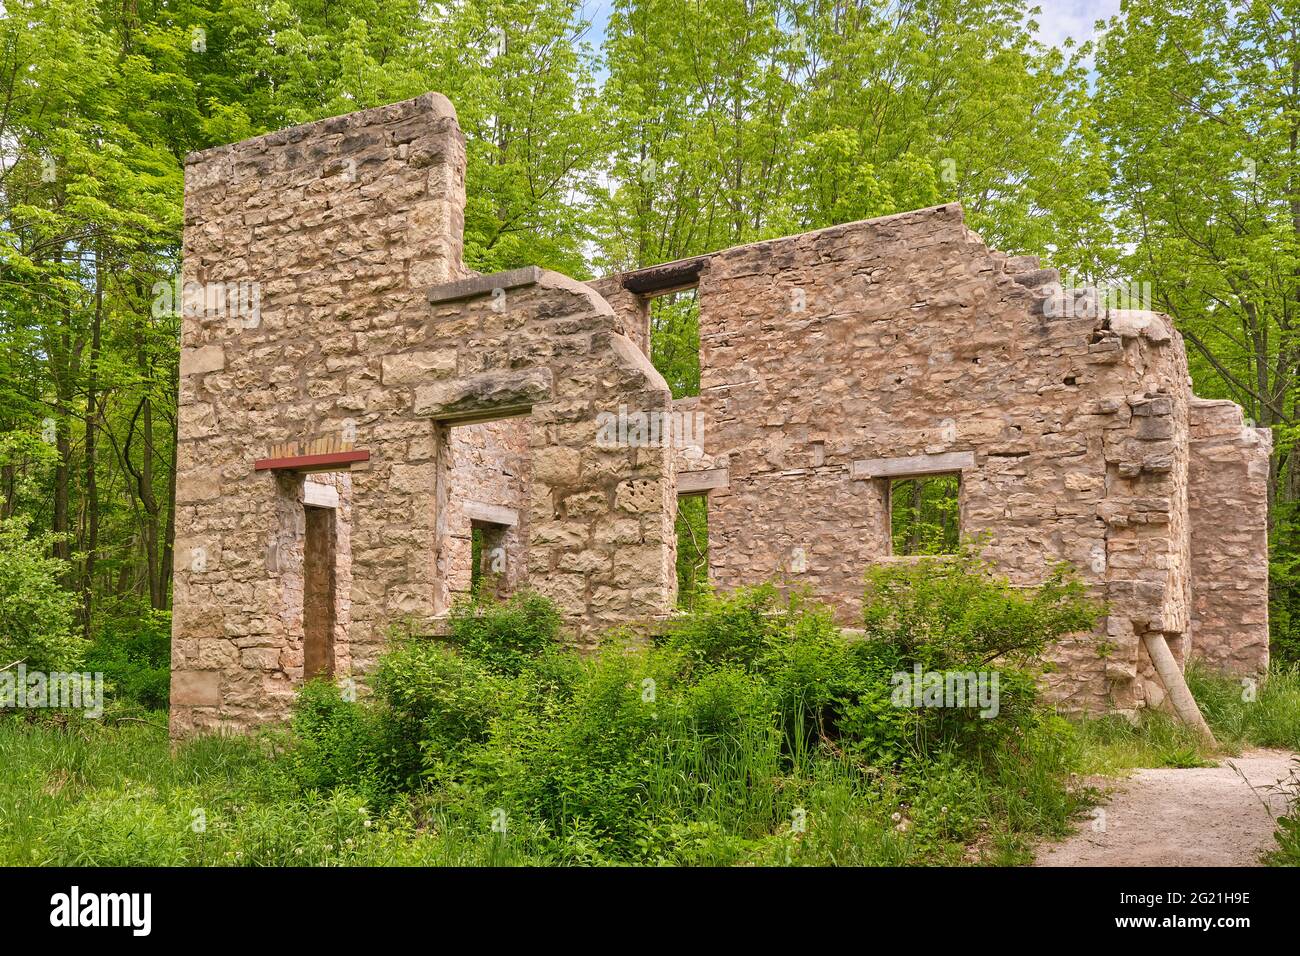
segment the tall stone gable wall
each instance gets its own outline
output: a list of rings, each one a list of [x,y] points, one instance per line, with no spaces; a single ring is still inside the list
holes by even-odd
[[[891,558],[885,472],[959,471],[962,533],[984,537],[983,554],[1019,585],[1038,584],[1058,562],[1070,562],[1111,611],[1097,632],[1068,640],[1057,650],[1059,670],[1049,678],[1053,694],[1069,709],[1134,708],[1163,696],[1139,641],[1145,631],[1163,631],[1182,655],[1191,634],[1192,584],[1211,659],[1242,653],[1241,667],[1259,669],[1267,641],[1261,501],[1260,448],[1237,427],[1212,452],[1229,467],[1207,475],[1208,436],[1190,447],[1192,399],[1183,344],[1165,315],[1111,310],[1061,291],[1056,271],[991,250],[965,226],[960,206],[953,204],[741,247],[695,259],[700,304],[703,441],[708,466],[728,469],[728,486],[709,493],[710,575],[723,588],[773,579],[810,587],[852,625],[859,616],[865,569]],[[645,339],[645,298],[626,294],[623,276],[595,284]],[[1219,556],[1227,542],[1234,560],[1253,563],[1242,582]],[[1211,480],[1242,488],[1224,502],[1205,487]],[[1189,511],[1189,473],[1197,482],[1196,511]],[[1205,412],[1196,406],[1196,435],[1206,433]],[[1232,503],[1246,499],[1245,515]]]
[[[183,318],[174,589],[172,730],[240,727],[283,716],[302,675],[304,475],[254,469],[278,444],[340,434],[371,457],[345,475],[346,547],[339,550],[340,609],[346,614],[334,655],[342,671],[366,675],[394,625],[429,632],[464,579],[469,528],[458,499],[498,495],[490,504],[517,508],[530,543],[515,574],[557,601],[581,641],[625,621],[664,616],[674,600],[673,471],[667,449],[597,447],[598,413],[624,402],[643,409],[668,408],[668,388],[596,292],[563,276],[538,270],[477,279],[460,265],[465,159],[463,137],[446,98],[433,94],[191,155],[186,166],[184,279],[207,291],[242,282],[259,284],[260,315],[223,315],[211,308],[189,308]]]

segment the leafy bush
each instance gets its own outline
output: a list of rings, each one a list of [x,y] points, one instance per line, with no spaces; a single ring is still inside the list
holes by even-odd
[[[61,587],[60,579],[68,570],[67,564],[59,559],[48,557],[52,535],[29,536],[25,519],[12,516],[0,521],[0,667],[23,660],[28,670],[69,671],[78,666],[84,656],[86,642],[74,633],[76,596]]]
[[[560,707],[543,700],[500,716],[491,729],[490,739],[470,755],[470,776],[476,788],[489,793],[512,817],[522,814],[541,820],[553,833],[563,833],[577,824],[600,841],[627,844],[634,840],[645,804],[645,781],[659,728],[659,700],[647,701],[641,687],[651,662],[647,655],[608,653],[589,662],[572,698]]]
[[[512,709],[523,692],[523,684],[513,676],[497,672],[480,659],[457,653],[454,649],[432,641],[411,640],[401,644],[383,659],[375,682],[376,696],[385,706],[383,717],[389,728],[389,756],[395,776],[411,782],[424,775],[448,782],[456,777],[465,750],[487,741],[494,719]],[[496,662],[504,659],[490,646],[485,652]],[[514,666],[515,650],[504,656]]]
[[[726,595],[709,592],[699,594],[695,611],[676,621],[666,645],[682,653],[690,662],[706,666],[732,662],[749,667],[789,625],[789,616],[798,612],[795,608],[781,610],[779,593],[771,584],[750,588],[740,588]]]
[[[494,670],[510,674],[518,673],[531,659],[559,641],[562,618],[552,602],[530,590],[514,593],[505,603],[497,603],[490,597],[458,601],[451,612],[451,639],[468,654],[482,661]]]
[[[876,692],[857,699],[848,710],[848,724],[856,736],[853,748],[878,760],[899,752],[897,741],[879,727],[905,732],[913,755],[955,747],[973,752],[994,751],[1024,733],[1040,719],[1036,681],[1043,653],[1050,644],[1068,634],[1093,630],[1103,611],[1066,565],[1057,566],[1041,586],[1019,589],[997,574],[968,544],[959,554],[874,567],[868,571],[863,610],[864,635],[877,673],[892,665],[916,693],[917,683],[951,675],[985,676],[990,692],[992,679],[997,677],[996,715],[990,716],[969,700],[965,706],[913,707],[905,718],[891,717]]]
[[[904,660],[935,670],[979,668],[999,660],[1013,666],[1033,665],[1050,642],[1072,633],[1091,631],[1101,617],[1102,608],[1087,597],[1086,589],[1065,564],[1056,566],[1041,587],[1017,588],[997,574],[969,546],[956,556],[877,566],[868,571],[863,618],[867,639],[886,641],[898,648]]]
[[[144,608],[132,608],[130,613],[119,613],[106,622],[95,636],[86,656],[85,668],[93,672],[103,672],[116,700],[134,703],[151,710],[165,710],[169,705],[171,613]]]
[[[1031,672],[1009,674],[999,720],[897,706],[891,698],[892,676],[919,663],[981,668],[995,649],[1025,664],[1061,630],[1090,622],[1093,616],[1064,574],[1037,591],[1019,592],[970,563],[923,579],[915,568],[876,579],[865,611],[867,638],[846,637],[827,608],[798,594],[785,596],[769,585],[701,595],[695,612],[677,620],[659,647],[634,640],[609,640],[587,659],[557,647],[560,615],[536,594],[456,607],[450,641],[404,640],[382,660],[372,700],[347,704],[326,684],[306,689],[299,700],[290,755],[297,787],[316,794],[348,787],[382,808],[396,806],[404,793],[426,800],[442,825],[476,833],[492,821],[504,845],[526,833],[529,857],[579,862],[723,863],[792,857],[801,852],[791,824],[820,791],[842,821],[820,853],[841,854],[847,833],[865,834],[849,819],[862,813],[871,819],[869,853],[902,858],[918,853],[952,859],[954,842],[971,838],[974,814],[991,806],[994,797],[969,795],[983,774],[1020,774],[1030,762],[1006,757],[1007,742],[1040,734]],[[900,831],[880,821],[907,804],[926,809]],[[1046,793],[1021,799],[1027,807],[1056,798]],[[1068,814],[1075,803],[1056,799],[1053,814]],[[979,620],[961,618],[968,603],[980,610]],[[1011,643],[1005,640],[1015,625],[1030,629]],[[881,780],[892,796],[882,803]]]
[[[292,724],[293,746],[288,750],[287,765],[294,779],[303,790],[325,792],[347,785],[372,800],[382,803],[403,784],[402,770],[411,768],[397,755],[392,728],[383,712],[354,701],[345,700],[337,686],[325,679],[307,682],[298,695]]]

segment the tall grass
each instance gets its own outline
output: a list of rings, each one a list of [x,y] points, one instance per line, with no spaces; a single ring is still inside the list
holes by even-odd
[[[1062,832],[1087,799],[1066,793],[1057,749],[1032,747],[1001,757],[989,778],[947,756],[903,774],[865,771],[820,749],[807,748],[782,756],[780,732],[744,733],[731,739],[699,738],[686,728],[664,734],[644,770],[644,799],[652,811],[631,856],[611,857],[608,843],[580,817],[554,827],[526,814],[510,813],[502,833],[493,829],[497,808],[486,794],[421,793],[399,799],[382,812],[348,787],[298,793],[267,739],[202,737],[171,750],[164,735],[141,725],[102,726],[86,720],[62,726],[0,720],[0,758],[8,772],[0,780],[0,864],[93,866],[176,865],[348,865],[495,866],[636,863],[683,865],[897,865],[1025,862],[1035,838]]]

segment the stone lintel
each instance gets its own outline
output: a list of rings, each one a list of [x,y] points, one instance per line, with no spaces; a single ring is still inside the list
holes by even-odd
[[[505,290],[535,284],[541,280],[542,270],[536,266],[528,266],[482,276],[472,277],[438,285],[428,290],[427,298],[430,303],[440,303],[465,299],[491,293],[497,289]]]
[[[473,500],[462,501],[462,511],[469,520],[510,527],[518,525],[518,511],[512,508]]]
[[[446,423],[467,424],[528,414],[534,405],[552,400],[553,374],[548,367],[523,370],[492,371],[471,377],[433,383],[415,388],[414,411],[415,415],[432,417]]]
[[[306,481],[303,487],[303,502],[304,506],[333,509],[337,509],[339,505],[339,494],[335,487],[314,482]]]
[[[973,468],[975,464],[974,453],[970,451],[891,458],[860,459],[852,461],[852,479],[865,479],[883,477],[902,477],[950,472]]]

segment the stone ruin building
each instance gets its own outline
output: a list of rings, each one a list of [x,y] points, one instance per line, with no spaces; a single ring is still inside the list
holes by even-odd
[[[1048,690],[1064,709],[1134,709],[1163,699],[1140,637],[1161,631],[1180,660],[1193,652],[1224,671],[1257,674],[1267,666],[1266,486],[1271,433],[1246,424],[1238,405],[1193,396],[1181,337],[1162,314],[1078,307],[1086,298],[1061,290],[1056,271],[987,248],[954,203],[757,243],[585,283],[535,267],[480,277],[461,263],[466,142],[447,99],[431,94],[194,153],[186,159],[182,340],[171,702],[174,735],[283,718],[298,686],[313,675],[366,675],[395,625],[431,635],[474,575],[473,560],[492,561],[498,590],[532,587],[563,609],[575,645],[590,646],[619,624],[655,630],[675,612],[676,505],[681,495],[707,495],[710,581],[720,588],[769,580],[808,587],[854,625],[869,564],[914,559],[891,553],[890,488],[899,478],[957,475],[960,533],[985,536],[985,554],[1016,583],[1036,584],[1056,562],[1069,561],[1110,611],[1096,632],[1061,644]],[[700,395],[677,401],[649,359],[649,299],[691,287],[699,290]],[[253,284],[253,308],[223,309],[230,289]],[[674,423],[691,441],[655,440],[654,422]]]

